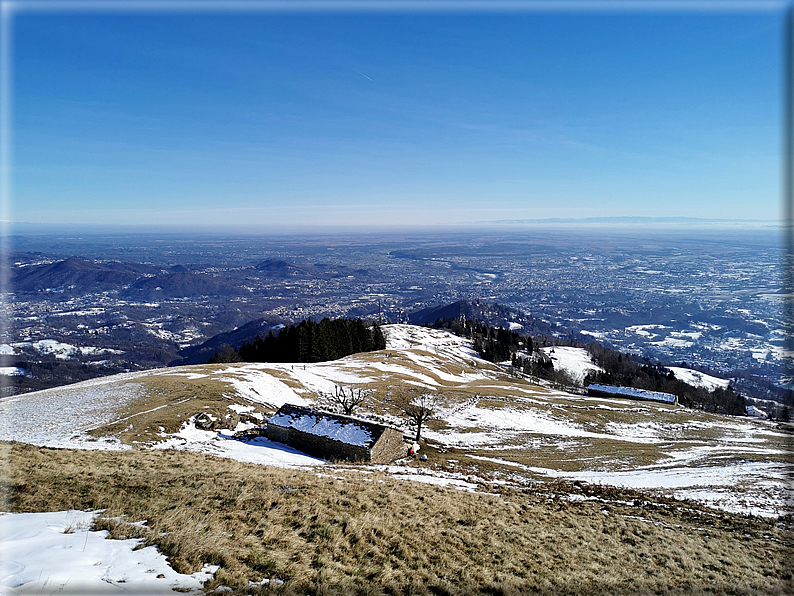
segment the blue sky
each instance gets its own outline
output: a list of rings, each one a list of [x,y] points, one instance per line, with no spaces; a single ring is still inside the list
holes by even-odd
[[[104,12],[17,13],[13,23],[13,220],[43,223],[289,225],[412,225],[516,219],[629,216],[776,219],[781,215],[781,12],[670,12],[350,13],[201,12],[108,13]]]

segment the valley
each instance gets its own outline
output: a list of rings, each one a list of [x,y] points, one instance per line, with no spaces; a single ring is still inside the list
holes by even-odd
[[[778,230],[702,230],[694,234],[673,230],[650,231],[540,228],[523,230],[296,236],[218,236],[141,235],[22,236],[14,238],[11,319],[0,344],[4,366],[25,368],[26,375],[4,376],[6,395],[126,371],[143,370],[175,362],[204,363],[215,353],[211,346],[201,351],[201,343],[256,321],[254,334],[307,318],[360,317],[395,322],[433,323],[424,310],[459,301],[506,306],[504,312],[480,309],[484,322],[551,336],[597,342],[672,365],[715,373],[746,395],[762,399],[780,399],[781,387],[787,385],[790,360],[783,323]]]

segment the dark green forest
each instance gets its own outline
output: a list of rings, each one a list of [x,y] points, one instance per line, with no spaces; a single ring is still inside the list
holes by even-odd
[[[340,319],[332,320],[325,318],[318,323],[312,320],[303,320],[298,324],[285,327],[276,335],[271,330],[264,339],[259,336],[252,342],[245,342],[237,349],[224,345],[208,362],[299,362],[308,363],[334,360],[356,353],[385,349],[386,345],[385,338],[378,323],[367,324],[360,319]]]

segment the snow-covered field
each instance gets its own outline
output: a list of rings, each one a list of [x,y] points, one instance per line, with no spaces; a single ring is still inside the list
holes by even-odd
[[[678,367],[668,367],[668,370],[672,371],[676,378],[690,385],[695,386],[703,387],[710,391],[716,388],[727,388],[730,383],[729,379],[723,379],[702,373],[698,371],[686,368]]]
[[[387,348],[381,352],[355,355],[337,361],[312,364],[249,364],[203,365],[123,374],[0,400],[0,439],[63,448],[96,449],[131,449],[114,434],[98,438],[87,433],[113,425],[134,425],[141,415],[169,415],[167,405],[145,406],[152,384],[166,379],[183,383],[213,383],[223,388],[230,411],[256,410],[260,417],[286,403],[305,405],[314,403],[320,393],[333,394],[334,385],[354,385],[383,393],[405,384],[441,394],[436,420],[422,434],[437,448],[499,462],[505,479],[518,470],[535,477],[559,477],[663,491],[667,494],[689,497],[727,510],[776,515],[792,509],[792,451],[788,437],[770,422],[705,414],[670,405],[574,395],[534,385],[478,358],[467,340],[440,331],[406,325],[385,325]],[[264,438],[241,440],[233,434],[255,426],[249,421],[221,431],[198,430],[189,415],[176,433],[160,432],[155,442],[140,447],[196,451],[247,462],[284,467],[323,467],[326,463]],[[427,468],[393,471],[397,477],[471,488],[467,473]],[[555,363],[580,377],[595,368],[584,349],[554,347]],[[409,433],[405,419],[371,405],[372,412]],[[124,415],[125,407],[144,403],[141,414]]]
[[[585,348],[580,348],[564,346],[555,346],[541,349],[551,358],[555,368],[565,370],[572,378],[581,382],[588,373],[592,371],[599,371],[603,370],[592,362],[589,354]]]
[[[205,566],[202,571],[188,575],[178,573],[170,567],[165,557],[153,546],[138,549],[139,539],[107,540],[107,531],[89,531],[91,524],[98,512],[61,511],[42,513],[0,514],[0,593],[9,595],[78,594],[174,594],[175,589],[182,593],[200,594],[202,585],[215,574],[217,567]]]

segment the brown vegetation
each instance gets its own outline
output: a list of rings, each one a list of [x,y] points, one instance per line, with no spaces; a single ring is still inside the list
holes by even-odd
[[[13,443],[1,445],[5,463],[2,481],[9,511],[27,511],[104,509],[97,526],[111,531],[113,538],[137,537],[160,548],[179,572],[194,572],[207,563],[221,565],[208,590],[224,584],[241,593],[332,594],[527,594],[785,594],[791,589],[790,559],[793,544],[790,529],[778,522],[719,513],[692,504],[648,497],[630,491],[563,483],[542,484],[523,490],[487,485],[487,493],[472,493],[394,479],[377,472],[367,474],[344,468],[333,468],[333,477],[312,472],[270,468],[184,452],[139,450],[112,452],[58,450]],[[285,582],[253,587],[248,583],[268,578]],[[146,519],[145,528],[130,523]]]

